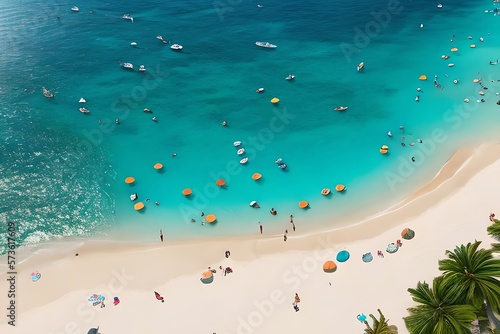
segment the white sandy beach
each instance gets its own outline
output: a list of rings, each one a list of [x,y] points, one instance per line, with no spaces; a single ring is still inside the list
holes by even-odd
[[[1,316],[0,333],[87,333],[89,328],[100,326],[100,333],[205,333],[209,334],[292,333],[362,333],[364,326],[355,318],[359,313],[374,314],[379,307],[390,323],[397,326],[400,333],[407,333],[402,317],[407,316],[406,309],[413,305],[407,290],[421,280],[430,281],[439,274],[436,261],[443,258],[445,250],[451,250],[459,244],[481,240],[485,249],[494,240],[486,234],[489,213],[500,209],[498,194],[500,187],[500,145],[492,144],[458,152],[433,180],[406,201],[376,217],[372,217],[353,226],[311,235],[296,235],[289,229],[288,241],[284,242],[282,235],[258,235],[248,238],[202,241],[180,244],[161,243],[133,245],[88,242],[74,250],[40,252],[17,266],[16,328],[7,325],[5,316]],[[212,284],[202,284],[199,279],[208,266],[218,269]],[[87,299],[94,293],[106,296],[106,308],[92,307]],[[404,245],[393,255],[385,251],[388,243],[401,239]],[[326,260],[334,260],[338,266],[335,273],[323,273],[322,266]],[[351,256],[347,262],[339,263],[335,259],[337,252],[347,248]],[[401,238],[401,231],[407,226],[416,232],[415,238],[408,241]],[[1,285],[0,302],[4,313],[8,302],[5,285]],[[292,304],[295,292],[301,297],[299,313],[294,311]],[[6,280],[6,258],[1,258],[1,282]],[[43,275],[39,281],[32,282],[29,274],[37,269]],[[371,251],[375,259],[369,263],[362,262],[361,255]],[[233,268],[234,272],[225,276],[219,269],[220,265]],[[164,303],[156,300],[153,291],[158,291],[165,299]],[[112,305],[115,295],[122,301],[116,306]],[[377,250],[383,250],[385,258],[377,257]],[[231,255],[227,260],[223,253],[230,249]]]

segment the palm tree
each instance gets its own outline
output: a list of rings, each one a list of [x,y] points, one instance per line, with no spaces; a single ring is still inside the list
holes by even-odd
[[[484,307],[485,300],[497,314],[500,310],[500,282],[497,277],[500,277],[500,259],[493,258],[493,251],[490,249],[478,249],[481,242],[477,241],[466,245],[457,246],[453,252],[446,251],[447,259],[437,261],[439,265],[439,270],[443,271],[444,282],[448,285],[454,287],[455,293],[464,295],[466,303],[474,305],[478,309]]]
[[[416,289],[409,288],[408,291],[411,295],[413,300],[421,305],[408,309],[409,316],[403,318],[406,326],[410,334],[471,334],[470,330],[471,322],[476,319],[476,313],[477,309],[471,305],[463,304],[463,298],[455,291],[454,287],[447,284],[442,276],[434,278],[432,290],[426,282],[418,282]]]
[[[492,249],[491,249],[493,253],[500,253],[500,243],[495,243],[491,244],[492,247]]]
[[[397,327],[395,326],[389,326],[388,324],[388,320],[385,319],[385,317],[380,310],[381,309],[377,309],[379,316],[380,316],[378,320],[373,314],[368,315],[372,318],[373,322],[373,328],[369,325],[367,321],[364,321],[365,325],[368,327],[364,330],[366,334],[397,334],[398,332]]]
[[[491,235],[496,238],[500,238],[500,221],[495,219],[495,221],[491,225],[487,227],[487,231],[489,235]]]

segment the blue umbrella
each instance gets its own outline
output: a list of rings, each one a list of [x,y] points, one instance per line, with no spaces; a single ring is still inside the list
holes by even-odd
[[[336,257],[337,261],[342,262],[344,262],[348,260],[350,256],[349,252],[347,250],[343,250],[339,252]]]
[[[363,262],[368,263],[366,262],[371,262],[373,259],[373,257],[370,251],[369,253],[363,254],[362,259]]]

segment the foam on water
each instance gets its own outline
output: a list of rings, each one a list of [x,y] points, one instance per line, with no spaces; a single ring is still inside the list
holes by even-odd
[[[312,229],[339,224],[345,215],[361,211],[375,213],[403,199],[420,184],[431,177],[459,146],[499,138],[493,129],[500,116],[496,93],[500,91],[500,67],[488,65],[494,49],[498,48],[498,17],[483,10],[493,8],[491,2],[453,2],[439,9],[425,1],[391,3],[323,1],[314,6],[300,1],[268,1],[262,9],[253,2],[232,3],[224,11],[196,1],[170,2],[151,1],[126,5],[93,0],[81,5],[78,14],[70,11],[71,4],[54,1],[8,2],[0,12],[0,37],[7,42],[0,45],[0,58],[5,70],[0,80],[0,129],[3,135],[1,163],[2,221],[18,221],[20,243],[36,244],[64,236],[103,236],[144,241],[153,239],[161,227],[169,238],[255,233],[258,220],[275,231],[280,231],[292,213]],[[323,187],[334,188],[338,182],[347,185],[347,192],[324,197],[319,193]],[[232,142],[241,139],[250,163],[242,166]],[[217,214],[219,221],[215,226],[200,226],[201,212]],[[137,192],[147,209],[136,213],[128,196]],[[147,73],[120,69],[120,61],[146,66]],[[486,103],[475,103],[481,88],[471,80],[482,76]],[[184,45],[184,52],[174,52],[155,36]],[[279,45],[276,50],[265,50],[254,45],[259,39]],[[85,97],[90,115],[78,113],[80,97]],[[301,212],[296,205],[301,200],[309,200],[312,209]],[[274,161],[280,156],[289,167],[285,172],[277,168]],[[45,99],[40,92],[44,86],[56,94],[54,99]],[[215,181],[222,177],[229,182],[225,189],[216,188]],[[182,197],[181,190],[188,186],[195,191],[191,198]],[[126,176],[134,176],[137,182],[133,186],[122,183]],[[379,154],[381,144],[391,147],[388,156]],[[263,208],[253,210],[247,203],[256,199]],[[350,107],[345,113],[332,111],[339,104]],[[393,14],[384,18],[376,15],[389,7]],[[259,183],[250,178],[255,171],[264,175]],[[365,72],[358,73],[355,66],[364,60]],[[160,173],[152,168],[157,161],[165,165]],[[434,74],[444,89],[433,88]],[[134,22],[120,18],[125,13],[133,15]],[[276,218],[268,214],[271,207],[278,209]],[[280,97],[278,106],[269,102],[272,97]],[[0,239],[3,245],[6,229],[1,228]],[[284,79],[291,73],[297,77],[293,82]],[[417,80],[423,73],[429,78],[426,82]],[[258,87],[266,87],[263,94],[254,93]],[[458,53],[450,53],[450,47],[459,47]],[[472,100],[464,109],[463,98]],[[345,55],[347,44],[354,52]],[[449,60],[440,59],[443,54],[451,55]],[[149,107],[154,115],[141,111]]]

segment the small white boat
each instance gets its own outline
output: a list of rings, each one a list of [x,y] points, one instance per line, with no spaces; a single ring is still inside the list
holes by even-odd
[[[157,39],[163,41],[163,37],[160,35],[156,36]]]
[[[71,11],[78,12],[79,12],[79,8],[77,6],[73,6],[71,9]]]
[[[446,60],[447,59],[451,58],[450,57],[449,55],[442,55],[441,58]]]
[[[79,101],[79,103],[86,103],[86,100],[83,98],[82,97]]]
[[[133,18],[134,17],[130,16],[130,14],[125,14],[121,17],[124,19],[129,20],[133,22]]]
[[[340,107],[335,107],[334,110],[337,111],[344,111],[348,109],[348,107],[346,106],[338,106]]]
[[[484,38],[480,37],[479,40],[481,42],[485,41],[484,40]]]
[[[278,166],[278,168],[282,169],[286,169],[287,167],[288,166],[284,163],[280,163]]]
[[[363,70],[364,68],[364,62],[361,62],[357,67],[357,71],[359,72]]]
[[[425,26],[422,24],[420,24],[420,28],[423,28]]]
[[[133,64],[129,63],[125,62],[127,63],[123,63],[122,66],[124,69],[128,69],[133,70]]]
[[[88,108],[82,107],[78,109],[80,110],[79,111],[82,113],[87,114],[91,112],[87,109]]]
[[[441,8],[444,6],[442,4],[438,4],[437,7],[437,8]]]
[[[419,102],[419,96],[417,95],[415,99],[416,102]]]
[[[259,41],[255,43],[257,46],[265,48],[269,48],[273,49],[278,47],[277,46],[268,42],[259,42]]]
[[[245,153],[245,149],[243,148],[241,148],[237,150],[237,154],[240,155],[244,154]]]
[[[275,162],[276,164],[280,164],[282,162],[282,158],[278,158]]]
[[[295,79],[295,76],[290,74],[291,75],[289,75],[284,79],[288,80],[291,80]]]
[[[49,98],[53,98],[54,96],[54,94],[44,87],[42,87],[42,89],[44,97]]]
[[[137,193],[132,194],[130,195],[130,199],[131,201],[135,201],[138,197]]]
[[[389,136],[387,137],[392,137],[392,135],[391,131],[388,131],[387,135]]]
[[[140,65],[139,70],[141,72],[145,72],[146,70],[146,69],[144,65]]]
[[[137,47],[137,43],[135,42],[131,42],[130,45],[135,47],[136,45]]]
[[[256,202],[258,201],[251,201],[249,205],[251,207],[256,208],[260,208],[260,205]]]
[[[241,146],[242,142],[240,141],[236,141],[232,144],[236,147]]]
[[[248,157],[246,157],[240,160],[240,164],[246,164],[248,161]]]
[[[264,92],[264,88],[259,88],[255,91],[258,93],[260,93]]]
[[[178,44],[174,44],[170,46],[171,49],[175,51],[179,51],[183,49],[183,46]]]
[[[447,67],[452,67],[456,64],[451,63],[447,65],[449,66]]]
[[[263,5],[258,4],[257,7],[262,8],[263,8]]]
[[[467,98],[465,99],[464,100],[465,103],[469,103],[471,101]]]
[[[454,85],[455,84],[458,84],[459,80],[458,82],[458,79],[457,79],[453,80]]]

